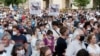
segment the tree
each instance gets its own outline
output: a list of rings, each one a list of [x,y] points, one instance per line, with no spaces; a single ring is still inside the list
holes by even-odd
[[[84,6],[88,6],[86,5],[90,3],[90,0],[74,0],[74,5],[80,8],[81,9],[86,7]]]
[[[0,0],[0,4],[2,4],[4,1],[5,0]]]
[[[11,4],[13,5],[17,5],[17,7],[20,3],[24,3],[28,0],[2,0],[5,5],[8,6]]]
[[[100,0],[93,0],[94,4],[94,8],[95,7],[100,9]]]

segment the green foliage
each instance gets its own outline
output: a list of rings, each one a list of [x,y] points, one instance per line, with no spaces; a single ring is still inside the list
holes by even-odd
[[[95,1],[95,5],[98,6],[99,5],[100,7],[100,0],[93,0]]]
[[[27,1],[25,0],[0,0],[1,1],[7,6],[11,5],[9,4],[15,5],[13,4],[18,5],[21,3],[25,3]]]
[[[93,0],[94,8],[97,9],[95,8],[100,9],[100,0]],[[98,6],[99,6],[99,7],[98,8]]]
[[[100,0],[93,0],[96,1],[96,4],[100,5]]]
[[[4,0],[0,0],[0,4],[4,2]]]
[[[78,7],[84,7],[91,2],[89,1],[91,0],[74,0],[74,5]]]

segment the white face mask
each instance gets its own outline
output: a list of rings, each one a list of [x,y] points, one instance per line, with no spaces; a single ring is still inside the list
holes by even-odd
[[[80,28],[83,28],[83,25],[79,25]]]
[[[11,30],[12,30],[12,26],[9,26],[8,29]]]
[[[87,28],[87,30],[91,30],[91,28]]]
[[[18,53],[16,54],[23,55],[25,54],[25,50],[20,50],[16,52]]]
[[[17,35],[17,32],[13,31],[13,35]]]

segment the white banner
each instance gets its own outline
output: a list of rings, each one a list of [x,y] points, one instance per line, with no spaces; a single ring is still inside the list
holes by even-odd
[[[57,4],[53,4],[49,6],[49,15],[54,16],[58,16],[59,14],[59,5]]]
[[[41,13],[41,3],[39,2],[31,2],[31,0],[30,0],[29,5],[30,14],[36,15],[40,15]]]
[[[11,9],[9,10],[14,10],[12,5],[11,3],[9,7]]]

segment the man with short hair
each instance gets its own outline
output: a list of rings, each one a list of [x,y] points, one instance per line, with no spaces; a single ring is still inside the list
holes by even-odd
[[[20,29],[19,28],[18,26],[14,26],[13,29],[12,36],[12,40],[16,41],[15,42],[15,43],[19,43],[23,44],[27,43],[27,40],[25,36],[23,34],[22,36],[22,31],[24,30]]]
[[[30,49],[29,51],[30,48],[28,47],[30,47],[25,36],[22,34],[23,30],[24,29],[20,29],[18,26],[14,26],[13,28],[13,32],[11,33],[13,33],[12,40],[16,41],[15,42],[15,43],[19,43],[24,44],[24,47],[27,51],[26,56],[30,56],[31,54]]]
[[[61,36],[57,39],[57,43],[55,44],[57,44],[55,48],[56,54],[58,56],[65,56],[65,52],[67,51],[65,51],[67,48],[67,44],[66,40],[68,37],[69,32],[67,27],[62,27],[60,30],[60,32]]]

